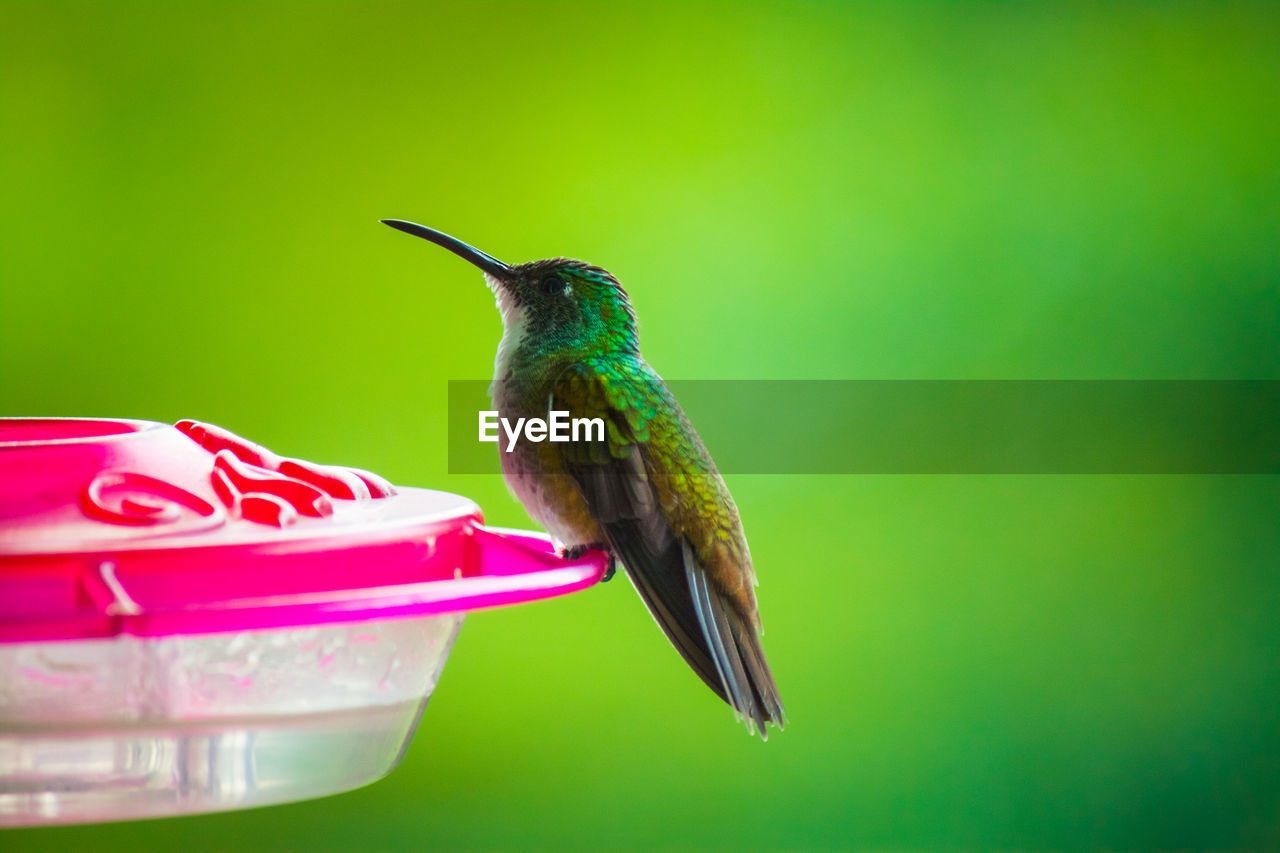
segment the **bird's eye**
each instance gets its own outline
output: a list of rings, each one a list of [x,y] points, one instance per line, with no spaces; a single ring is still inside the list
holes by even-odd
[[[566,287],[565,281],[560,275],[552,273],[547,275],[541,279],[541,286],[544,293],[550,295],[563,293]]]

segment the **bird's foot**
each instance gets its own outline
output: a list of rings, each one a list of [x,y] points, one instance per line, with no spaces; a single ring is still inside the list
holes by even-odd
[[[607,552],[609,557],[606,570],[600,582],[606,582],[612,579],[616,571],[617,561],[615,556],[606,544],[600,543],[591,543],[591,544],[568,546],[563,549],[562,557],[569,560],[576,560],[580,558],[589,550],[603,550]]]

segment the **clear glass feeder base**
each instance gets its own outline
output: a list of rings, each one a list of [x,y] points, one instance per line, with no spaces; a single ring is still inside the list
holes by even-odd
[[[322,796],[356,788],[383,777],[400,762],[463,621],[461,613],[434,617],[216,635],[112,639],[0,646],[0,827],[105,822],[247,808]]]
[[[114,821],[254,807],[316,797],[353,789],[381,778],[397,765],[427,700],[379,708],[317,714],[266,725],[261,719],[244,726],[119,730],[110,734],[14,735],[0,737],[0,776],[5,777],[0,800],[0,827]]]

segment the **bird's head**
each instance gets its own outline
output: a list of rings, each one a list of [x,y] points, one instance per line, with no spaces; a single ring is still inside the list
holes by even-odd
[[[387,219],[384,224],[434,243],[458,255],[480,269],[494,294],[507,332],[533,344],[543,354],[566,352],[584,353],[638,352],[635,316],[626,293],[614,276],[607,271],[579,260],[556,258],[509,265],[451,236],[427,227],[403,220]]]

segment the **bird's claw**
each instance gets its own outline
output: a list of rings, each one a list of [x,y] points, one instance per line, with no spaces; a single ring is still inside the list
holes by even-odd
[[[616,571],[617,563],[616,557],[605,545],[599,544],[566,546],[562,552],[562,558],[569,560],[579,560],[588,550],[605,550],[608,554],[608,564],[600,582],[607,582],[612,579]]]

